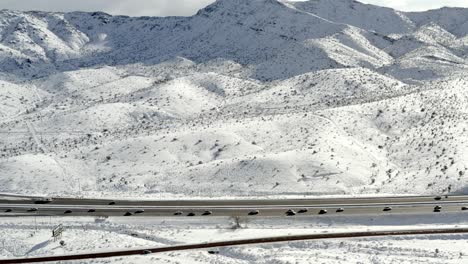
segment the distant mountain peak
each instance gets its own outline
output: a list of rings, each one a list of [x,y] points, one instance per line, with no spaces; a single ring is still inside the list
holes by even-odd
[[[259,9],[274,5],[280,7],[284,6],[280,0],[216,0],[215,2],[200,10],[197,14],[199,15],[203,14],[207,14],[219,11],[238,10],[262,11]]]
[[[394,33],[406,33],[412,31],[414,28],[413,22],[403,13],[393,9],[367,4],[352,0],[308,0],[310,1],[288,2],[300,10],[315,14],[328,20],[347,24],[362,28],[362,29],[374,31],[386,35]]]

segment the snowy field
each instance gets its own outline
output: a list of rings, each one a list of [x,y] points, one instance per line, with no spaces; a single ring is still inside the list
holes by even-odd
[[[64,196],[159,198],[275,197],[331,195],[381,195],[466,193],[468,162],[468,130],[467,29],[463,19],[468,16],[467,9],[444,9],[419,13],[406,13],[351,1],[280,2],[272,0],[220,0],[190,17],[161,18],[153,17],[132,18],[96,13],[57,13],[1,11],[0,32],[4,37],[0,43],[0,174],[0,192]]]
[[[403,220],[390,217],[378,217],[308,218],[255,220],[251,219],[241,219],[237,228],[234,219],[222,218],[201,222],[196,219],[186,220],[169,219],[163,220],[141,218],[136,220],[129,220],[113,218],[95,220],[91,218],[73,219],[66,220],[44,217],[25,219],[2,219],[0,223],[1,229],[1,257],[12,257],[62,254],[148,247],[155,247],[191,243],[197,243],[249,238],[287,235],[359,231],[412,229],[421,228],[468,227],[468,222],[463,215],[451,215],[447,217],[436,216],[429,220],[423,217],[409,216]],[[220,253],[210,255],[207,250],[186,251],[145,256],[135,256],[83,261],[71,261],[65,263],[286,263],[444,263],[463,263],[468,260],[468,254],[466,250],[468,234],[458,235],[428,235],[307,241],[209,249]],[[51,239],[51,230],[57,223],[62,223],[66,229],[61,239],[66,243],[61,247],[58,242]],[[18,238],[12,241],[11,236]]]

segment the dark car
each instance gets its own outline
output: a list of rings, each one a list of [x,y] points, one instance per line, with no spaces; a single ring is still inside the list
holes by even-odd
[[[141,214],[145,212],[145,210],[141,209],[136,211],[135,210],[135,214]]]
[[[130,212],[127,212],[123,215],[126,216],[131,216],[134,215]]]
[[[37,204],[47,204],[51,202],[52,202],[52,198],[37,198],[39,199],[34,199],[34,203]]]
[[[67,210],[63,213],[66,214],[71,214],[73,212],[71,210]]]
[[[335,211],[338,212],[344,212],[344,208],[339,208]]]
[[[298,210],[298,213],[301,214],[308,212],[308,209],[302,209]]]
[[[195,216],[195,213],[191,212],[188,214],[186,215],[188,216]]]
[[[201,214],[204,216],[211,215],[212,213],[212,211],[206,211]]]
[[[257,210],[253,210],[255,211],[251,211],[247,214],[250,215],[258,215],[259,213],[259,211]]]
[[[321,209],[319,212],[319,214],[327,214],[328,211],[325,209]]]
[[[177,211],[173,214],[177,216],[184,214],[183,213],[182,211],[181,211]]]
[[[286,214],[288,216],[295,216],[296,214],[297,213],[293,210],[291,209],[287,211]]]
[[[382,210],[384,211],[388,212],[386,211],[391,211],[392,209],[392,207],[386,207]]]
[[[38,208],[31,208],[26,211],[30,212],[33,212],[38,211]]]
[[[463,210],[468,210],[468,206],[464,206],[460,209]]]

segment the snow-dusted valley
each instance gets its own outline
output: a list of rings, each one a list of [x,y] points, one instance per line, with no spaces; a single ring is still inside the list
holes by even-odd
[[[0,193],[77,197],[107,197],[152,199],[235,198],[281,198],[356,195],[399,195],[468,194],[468,9],[450,8],[411,13],[345,0],[311,0],[303,2],[289,2],[281,0],[218,0],[191,17],[135,17],[113,16],[103,13],[64,13],[0,11]],[[48,231],[59,219],[40,219],[40,224],[14,219],[2,219],[0,256],[10,257],[92,250],[99,247],[162,245],[194,241],[207,237],[219,239],[254,235],[303,233],[305,228],[315,231],[376,229],[393,225],[407,226],[452,223],[468,225],[466,220],[452,216],[456,219],[439,218],[430,224],[427,218],[388,219],[384,218],[345,221],[338,219],[285,221],[274,227],[253,223],[248,230],[232,230],[227,221],[220,224],[198,223],[188,229],[169,221],[145,224],[114,219],[68,219],[67,248],[58,247],[48,240]],[[157,261],[173,263],[461,263],[465,259],[466,235],[450,236],[341,240],[226,249],[216,256],[190,252],[132,259],[113,259],[117,263],[139,263]],[[18,240],[5,239],[9,233],[18,233]]]

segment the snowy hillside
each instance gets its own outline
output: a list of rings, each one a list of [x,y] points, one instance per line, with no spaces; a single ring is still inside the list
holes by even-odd
[[[468,193],[468,160],[468,35],[468,10],[443,8],[426,12],[408,13],[348,0],[312,0],[304,2],[291,2],[275,0],[219,0],[190,17],[136,17],[114,16],[103,13],[61,13],[0,11],[0,192],[34,194],[164,198],[387,194]]]

